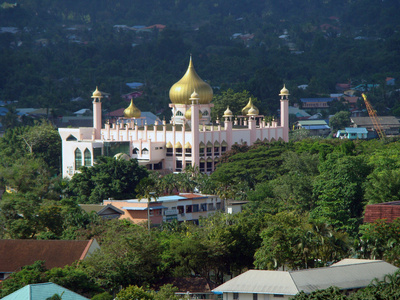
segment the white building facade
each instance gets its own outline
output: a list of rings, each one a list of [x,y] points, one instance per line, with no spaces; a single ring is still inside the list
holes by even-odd
[[[71,177],[78,171],[81,166],[92,166],[99,155],[112,156],[123,152],[130,158],[136,158],[140,165],[144,165],[153,170],[167,170],[171,172],[180,172],[187,166],[197,166],[203,172],[212,172],[219,161],[219,157],[235,144],[243,144],[252,145],[258,141],[264,142],[275,140],[288,141],[289,123],[289,91],[284,87],[280,93],[280,124],[276,121],[266,122],[263,115],[259,115],[258,109],[251,102],[243,108],[241,116],[234,116],[228,107],[223,116],[223,121],[212,124],[210,120],[213,92],[210,86],[198,76],[190,59],[189,67],[182,79],[173,85],[170,90],[172,117],[169,123],[165,121],[157,122],[153,125],[143,124],[140,115],[140,111],[132,103],[124,112],[125,118],[111,124],[106,123],[103,127],[101,109],[102,93],[96,89],[93,93],[93,127],[69,128],[59,128],[59,132],[62,139],[62,171],[63,177]]]

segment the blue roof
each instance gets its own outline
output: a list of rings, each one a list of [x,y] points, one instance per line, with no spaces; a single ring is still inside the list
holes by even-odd
[[[5,297],[1,300],[42,300],[51,297],[56,294],[61,295],[63,300],[89,300],[89,299],[67,289],[54,283],[49,282],[47,283],[31,284],[24,287]]]
[[[348,127],[346,128],[345,129],[346,133],[363,133],[367,134],[368,132],[369,131],[365,128],[360,128],[362,127],[358,128]]]
[[[157,201],[163,202],[164,201],[173,201],[187,199],[187,198],[182,196],[176,195],[171,195],[169,196],[165,196],[159,197],[158,196]]]
[[[300,101],[303,102],[330,102],[336,99],[332,98],[301,98]]]

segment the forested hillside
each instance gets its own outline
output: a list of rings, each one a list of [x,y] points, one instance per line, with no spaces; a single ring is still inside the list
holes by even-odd
[[[355,1],[219,1],[138,1],[25,1],[12,4],[5,2],[0,6],[0,27],[16,27],[18,32],[0,32],[0,100],[18,101],[17,107],[47,107],[56,115],[90,107],[89,94],[98,85],[101,90],[111,94],[110,100],[105,103],[105,109],[115,109],[128,105],[120,99],[121,94],[131,91],[124,83],[135,81],[145,83],[144,94],[136,103],[141,110],[158,111],[167,107],[169,87],[182,76],[187,66],[189,56],[192,52],[197,72],[214,87],[216,93],[232,88],[237,91],[247,90],[261,101],[261,112],[267,114],[277,108],[276,95],[284,81],[292,93],[292,102],[303,96],[333,93],[337,82],[367,83],[383,83],[387,76],[400,78],[400,34],[396,19],[400,11],[400,4],[396,1],[361,0]],[[383,90],[377,90],[371,99],[383,113],[396,106],[396,94],[389,96]],[[79,96],[88,100],[77,104],[69,101]],[[136,29],[161,24],[167,26],[142,30]],[[298,90],[297,85],[309,84],[307,91]],[[113,26],[126,25],[130,29]]]

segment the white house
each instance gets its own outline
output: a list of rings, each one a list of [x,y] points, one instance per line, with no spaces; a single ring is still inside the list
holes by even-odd
[[[306,293],[310,293],[316,290],[328,288],[332,286],[336,286],[345,293],[349,293],[365,287],[369,284],[376,278],[382,280],[386,274],[392,274],[398,270],[398,268],[388,263],[380,260],[345,259],[329,267],[292,271],[250,270],[228,281],[214,289],[213,292],[219,294],[223,293],[223,300],[258,300],[289,299],[301,291]]]

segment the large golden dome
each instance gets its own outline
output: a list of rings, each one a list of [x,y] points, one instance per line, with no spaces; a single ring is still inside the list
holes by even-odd
[[[212,101],[213,93],[212,88],[205,82],[200,78],[193,67],[192,58],[190,58],[189,66],[184,76],[177,82],[171,87],[169,94],[170,99],[172,103],[177,104],[191,104],[189,99],[191,98],[191,94],[195,91],[199,96],[199,104],[208,104]]]
[[[127,118],[140,118],[141,114],[141,111],[133,104],[133,100],[131,98],[131,102],[129,106],[129,107],[124,110],[124,117]]]

